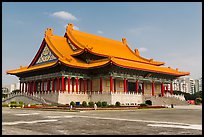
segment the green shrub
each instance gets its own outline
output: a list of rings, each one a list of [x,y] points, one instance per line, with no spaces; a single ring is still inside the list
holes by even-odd
[[[90,107],[93,107],[94,106],[94,102],[90,102],[88,103]]]
[[[76,106],[76,103],[72,101],[71,100],[70,105],[72,105],[73,107]]]
[[[99,101],[95,104],[99,107],[103,106],[101,105],[103,104]]]
[[[87,107],[87,102],[85,101],[83,101],[82,104],[83,107]]]
[[[119,107],[121,104],[118,100],[115,104],[116,107]]]
[[[200,105],[202,102],[202,98],[196,98],[195,100],[195,104],[198,105]]]
[[[146,99],[145,104],[150,105],[152,105],[152,101],[151,100],[147,100]]]
[[[8,107],[8,104],[7,103],[3,103],[2,106],[3,107]]]
[[[17,104],[17,102],[15,101],[11,101],[10,104]]]
[[[103,107],[107,107],[108,105],[106,101],[103,101],[102,104]]]
[[[22,105],[25,103],[23,101],[19,101],[19,104]]]

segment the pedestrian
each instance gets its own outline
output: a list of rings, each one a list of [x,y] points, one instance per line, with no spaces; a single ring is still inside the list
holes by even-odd
[[[70,110],[72,110],[72,105],[70,105]]]
[[[94,105],[94,110],[98,109],[97,108],[97,105],[95,103]]]

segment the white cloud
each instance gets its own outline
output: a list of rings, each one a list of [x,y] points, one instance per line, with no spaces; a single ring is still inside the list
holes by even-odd
[[[141,52],[143,52],[147,51],[147,49],[143,47],[139,48],[140,53]]]
[[[59,12],[55,12],[51,14],[52,16],[65,20],[73,20],[71,21],[76,20],[78,19],[75,17],[75,16],[68,12],[62,11],[57,11]]]
[[[102,34],[103,34],[103,31],[99,30],[98,29],[97,33]]]

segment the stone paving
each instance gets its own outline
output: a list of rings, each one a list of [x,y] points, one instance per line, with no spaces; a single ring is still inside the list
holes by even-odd
[[[122,110],[97,110],[89,111],[73,112],[51,111],[40,110],[18,109],[2,108],[2,134],[5,135],[202,135],[202,107],[193,109],[192,110],[192,106],[184,108],[180,108],[176,105],[175,108],[152,109]]]

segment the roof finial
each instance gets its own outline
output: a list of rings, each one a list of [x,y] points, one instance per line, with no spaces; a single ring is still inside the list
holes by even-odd
[[[66,26],[66,31],[71,30],[73,30],[74,26],[72,23],[68,23],[67,28]]]
[[[127,45],[127,41],[126,38],[122,38],[122,40],[123,44]]]
[[[136,55],[139,56],[140,56],[139,50],[137,49],[134,50]]]
[[[53,29],[51,28],[47,28],[45,32],[45,37],[50,36],[54,35],[53,34]]]

